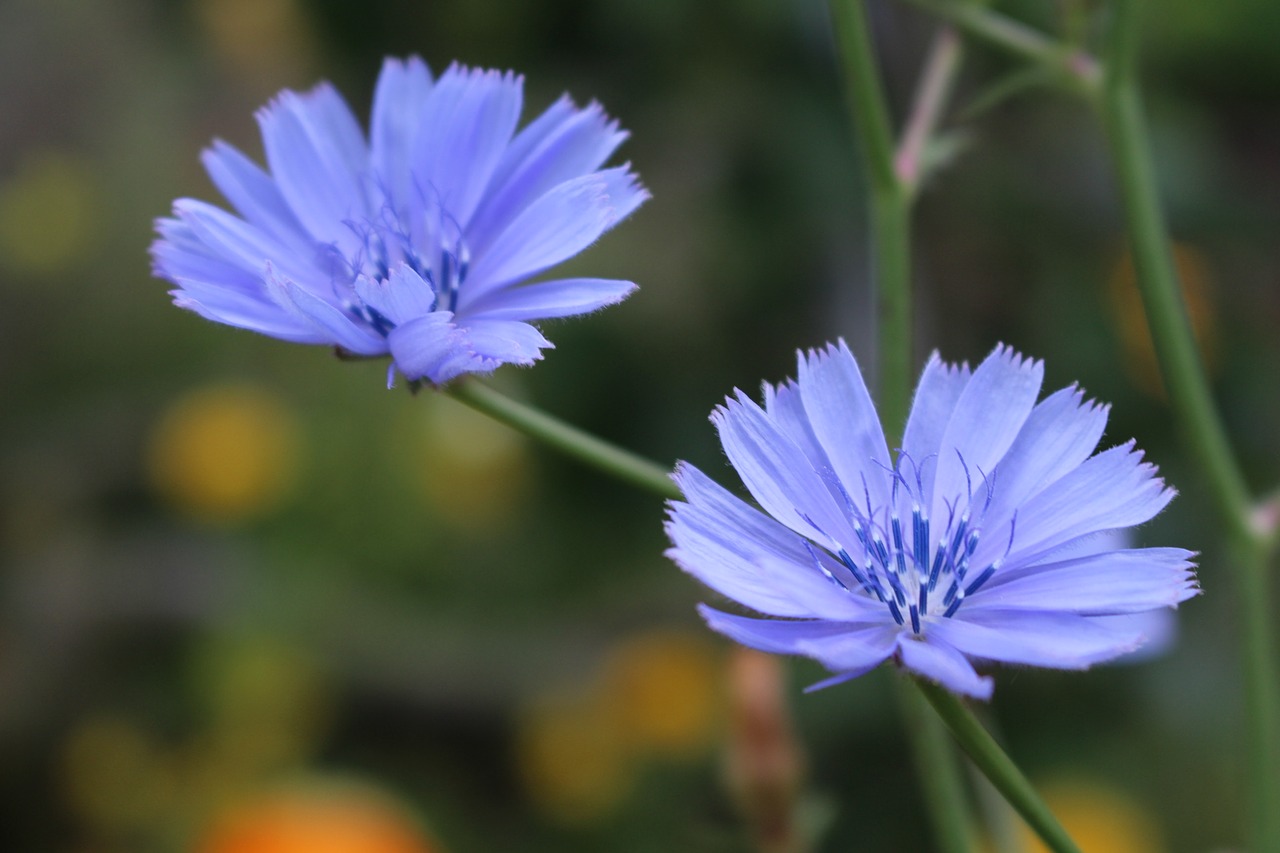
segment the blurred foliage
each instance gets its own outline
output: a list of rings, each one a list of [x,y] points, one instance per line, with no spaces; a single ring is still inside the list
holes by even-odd
[[[841,104],[825,10],[818,0],[439,2],[319,0],[8,0],[0,11],[0,589],[0,849],[67,851],[314,851],[318,821],[388,820],[386,850],[749,850],[750,833],[724,780],[723,646],[699,627],[692,604],[707,595],[664,560],[660,505],[531,445],[439,396],[385,389],[384,368],[214,325],[172,307],[147,269],[151,222],[182,194],[216,201],[197,154],[215,135],[260,156],[252,112],[278,90],[330,78],[364,115],[382,56],[418,52],[437,70],[454,60],[524,72],[528,118],[567,90],[581,103],[596,98],[633,133],[624,149],[655,198],[564,272],[635,279],[641,291],[619,308],[553,326],[556,348],[537,369],[495,375],[502,389],[663,462],[686,458],[733,485],[706,415],[728,390],[788,376],[796,350],[843,334],[865,364],[874,354],[862,181]],[[1150,849],[1193,851],[1237,844],[1236,699],[1231,606],[1200,496],[1135,342],[1136,306],[1123,292],[1124,240],[1104,148],[1086,109],[1033,87],[958,125],[969,144],[926,188],[917,216],[918,354],[978,359],[999,339],[1046,360],[1049,388],[1076,382],[1114,407],[1107,442],[1135,438],[1184,494],[1142,537],[1203,550],[1203,597],[1186,606],[1178,648],[1157,663],[1078,674],[1002,671],[992,716],[1034,777],[1092,779],[1076,790],[1089,821],[1162,826]],[[1214,383],[1242,460],[1258,486],[1276,482],[1280,197],[1280,18],[1268,0],[1223,4],[1153,2],[1145,71],[1163,192],[1214,353]],[[803,784],[819,849],[924,850],[927,832],[884,674],[803,696],[821,672],[797,662],[785,687],[806,760]],[[896,114],[905,108],[933,23],[900,3],[872,2],[873,20]],[[1104,4],[1014,0],[998,6],[1039,26],[1093,25]],[[957,90],[960,108],[1016,65],[975,46]],[[351,806],[284,795],[332,777],[358,781]],[[216,842],[227,820],[245,820],[279,842]]]

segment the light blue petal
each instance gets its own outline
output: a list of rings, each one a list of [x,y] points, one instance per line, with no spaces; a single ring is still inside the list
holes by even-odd
[[[799,385],[805,411],[814,433],[847,491],[858,497],[869,491],[873,506],[886,506],[890,497],[888,472],[891,468],[887,447],[876,410],[856,362],[844,341],[823,351],[798,356]]]
[[[162,235],[150,248],[155,273],[176,282],[180,279],[190,279],[244,293],[265,296],[265,288],[260,271],[246,269],[242,263],[234,263],[205,244],[186,223],[175,219],[161,219],[156,222],[157,231]]]
[[[904,433],[902,449],[909,459],[908,470],[917,469],[924,496],[933,495],[933,484],[939,451],[947,425],[963,390],[970,380],[971,372],[967,364],[957,366],[944,362],[935,350],[926,365],[916,389]]]
[[[957,401],[939,446],[930,512],[930,518],[943,519],[948,518],[948,502],[963,508],[971,497],[976,501],[982,501],[984,474],[990,475],[1015,439],[1035,404],[1043,376],[1043,363],[1025,359],[1008,347],[1000,346],[995,349],[974,372]]]
[[[474,352],[482,358],[495,362],[528,365],[541,358],[541,349],[554,347],[535,327],[520,321],[470,318],[460,323]]]
[[[259,297],[245,292],[187,279],[175,279],[182,289],[171,291],[176,306],[192,311],[208,319],[267,335],[283,340],[299,343],[318,344],[327,343],[330,339],[313,324],[283,309],[276,302],[267,302]]]
[[[813,621],[786,621],[757,619],[729,614],[701,604],[698,609],[710,628],[744,645],[771,653],[801,655],[815,659],[834,672],[863,674],[887,659],[894,651],[898,629],[891,623],[887,625],[855,626],[844,623],[821,620]]]
[[[313,324],[315,328],[324,334],[326,342],[342,348],[353,354],[370,356],[385,355],[388,351],[387,341],[356,321],[344,311],[284,278],[275,275],[268,264],[267,275],[268,292],[283,307]]]
[[[1016,439],[996,469],[992,497],[982,523],[988,535],[988,545],[1001,549],[1007,545],[1009,525],[1021,505],[1083,463],[1095,448],[1105,428],[1108,411],[1106,406],[1084,401],[1082,393],[1077,388],[1065,388],[1049,396],[1034,408]],[[983,559],[991,555],[982,551],[976,559]]]
[[[419,133],[432,131],[423,126],[422,118],[433,84],[430,70],[422,60],[415,56],[403,61],[389,58],[385,60],[376,86],[370,120],[370,163],[373,179],[398,212],[406,210],[413,192],[411,160]]]
[[[248,223],[271,235],[283,245],[300,252],[309,253],[312,248],[303,227],[271,177],[234,147],[220,140],[215,140],[212,146],[203,152],[201,159],[213,183]]]
[[[926,641],[904,633],[898,636],[898,657],[905,668],[938,683],[954,692],[984,700],[990,699],[994,687],[993,680],[987,676],[980,676],[963,654],[932,636]]]
[[[1110,616],[1092,617],[1091,620],[1108,630],[1126,632],[1139,632],[1144,638],[1142,644],[1135,650],[1124,654],[1107,662],[1114,665],[1141,663],[1162,655],[1169,651],[1176,642],[1178,635],[1177,613],[1172,608],[1161,608],[1155,610]]]
[[[843,544],[857,541],[844,507],[836,502],[823,479],[813,468],[805,455],[754,402],[738,391],[738,397],[726,399],[726,406],[717,409],[712,416],[726,454],[755,499],[772,516],[794,530],[835,551]]]
[[[191,234],[208,249],[209,253],[258,276],[263,276],[266,264],[270,262],[280,274],[301,285],[316,281],[320,276],[309,255],[300,257],[290,246],[282,242],[273,234],[262,230],[215,206],[192,199],[178,199],[173,205],[174,212],[190,230]]]
[[[619,302],[633,293],[637,287],[632,282],[606,279],[577,278],[550,281],[493,292],[467,307],[466,315],[498,320],[532,320],[565,317],[588,313]]]
[[[1036,559],[1057,547],[1086,534],[1141,524],[1153,517],[1165,507],[1175,494],[1157,476],[1154,466],[1142,462],[1142,453],[1134,449],[1132,441],[1092,457],[1019,508],[1012,551],[1005,559],[1005,564],[1011,568]],[[985,539],[975,555],[976,564],[987,560]],[[1008,544],[997,543],[999,552]]]
[[[1152,548],[1115,551],[1025,568],[1010,572],[998,571],[991,581],[965,600],[963,607],[968,612],[983,608],[1058,611],[1095,616],[1137,612],[1175,605],[1197,594],[1191,552],[1175,548]]]
[[[436,306],[436,296],[430,284],[423,279],[409,266],[402,264],[393,269],[388,279],[380,280],[361,275],[357,278],[354,286],[356,294],[364,304],[370,307],[397,325],[434,311]]]
[[[468,226],[468,238],[476,254],[483,253],[494,239],[526,208],[548,191],[562,182],[596,171],[628,135],[611,122],[597,103],[579,111],[566,96],[561,99],[515,137],[492,177],[491,188]]]
[[[581,252],[621,218],[620,210],[628,212],[648,196],[622,168],[583,176],[557,185],[524,210],[482,256],[477,257],[473,263],[460,305],[464,309],[489,292],[530,277]]]
[[[813,469],[823,477],[833,495],[843,500],[841,488],[833,466],[814,432],[805,409],[799,386],[793,381],[788,381],[775,386],[767,382],[762,385],[765,412],[780,431],[786,435],[804,454]]]
[[[1085,616],[1059,612],[977,610],[970,612],[963,608],[953,618],[931,621],[926,628],[930,641],[937,639],[974,658],[1065,669],[1082,669],[1136,649],[1142,641],[1141,630],[1108,627]]]
[[[799,535],[734,496],[691,465],[680,464],[673,478],[689,502],[670,502],[666,530],[674,546],[666,554],[685,571],[718,592],[758,612],[776,616],[861,621],[885,616],[885,607],[830,580],[814,562],[817,558],[827,570],[851,586],[855,583],[845,570],[819,552],[806,549]]]
[[[490,183],[491,177],[512,137],[522,108],[523,78],[509,73],[466,68],[455,64],[449,67],[437,80],[421,116],[422,133],[418,136],[412,156],[411,170],[422,191],[433,193],[461,227],[465,228]]]
[[[440,384],[481,365],[480,361],[468,348],[465,334],[454,325],[452,313],[445,311],[439,311],[413,318],[391,330],[387,340],[396,367],[409,379],[424,379]]]
[[[308,233],[317,241],[336,244],[348,257],[360,249],[360,241],[347,222],[365,220],[369,214],[363,187],[368,167],[368,153],[357,121],[339,94],[328,84],[323,83],[304,95],[286,90],[257,114],[269,166],[280,191]]]

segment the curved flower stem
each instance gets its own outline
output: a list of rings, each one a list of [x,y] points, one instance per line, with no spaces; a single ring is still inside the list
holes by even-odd
[[[667,499],[680,499],[682,495],[670,477],[670,472],[662,466],[557,419],[535,408],[510,398],[472,378],[464,378],[444,387],[444,393],[480,412],[493,418],[582,462],[637,487]]]
[[[1022,773],[973,715],[954,694],[934,683],[918,678],[913,681],[947,726],[961,747],[985,775],[1054,853],[1080,853],[1079,849],[1035,791]]]
[[[1137,279],[1163,378],[1174,410],[1230,544],[1241,596],[1243,657],[1249,740],[1248,753],[1252,818],[1251,850],[1280,852],[1280,795],[1276,778],[1280,768],[1280,703],[1276,698],[1277,672],[1269,616],[1271,595],[1266,555],[1271,546],[1269,532],[1254,527],[1254,516],[1243,475],[1232,454],[1210,392],[1186,313],[1158,196],[1137,81],[1136,60],[1139,24],[1134,0],[1116,0],[1106,44],[1104,85],[1100,102],[1103,124],[1116,168],[1128,224]]]

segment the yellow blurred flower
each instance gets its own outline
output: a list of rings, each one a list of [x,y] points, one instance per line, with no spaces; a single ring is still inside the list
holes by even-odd
[[[716,739],[723,716],[724,674],[716,647],[696,634],[660,629],[625,640],[609,652],[601,667],[573,689],[550,692],[534,699],[517,720],[516,757],[520,774],[535,805],[551,818],[567,824],[587,824],[609,816],[626,800],[644,758],[689,758],[705,751]]]
[[[195,19],[202,27],[216,55],[232,73],[251,81],[260,81],[274,90],[281,79],[290,80],[304,78],[313,62],[315,49],[310,26],[297,0],[197,0],[194,6]]]
[[[196,658],[195,674],[208,722],[193,751],[207,787],[235,787],[300,765],[320,747],[334,713],[330,687],[316,662],[302,650],[265,637],[215,641]]]
[[[630,638],[614,648],[605,661],[601,681],[613,714],[617,717],[619,729],[636,750],[677,757],[695,755],[712,745],[722,718],[725,683],[722,662],[715,646],[701,635],[681,631],[659,630]]]
[[[1162,853],[1167,849],[1156,821],[1146,810],[1124,791],[1096,781],[1079,779],[1065,779],[1043,785],[1040,790],[1045,801],[1080,848],[1088,853]],[[1025,824],[1019,822],[1018,840],[1021,853],[1048,853],[1048,849]]]
[[[61,750],[60,773],[64,798],[72,811],[92,832],[113,835],[132,832],[158,822],[172,807],[178,790],[172,759],[150,734],[128,719],[106,715],[93,715],[82,720],[71,731]]]
[[[517,722],[516,755],[518,769],[534,805],[550,818],[566,824],[588,824],[607,817],[618,807],[630,790],[633,779],[632,761],[615,716],[596,692],[586,691],[542,695],[522,711]]]
[[[231,522],[259,515],[275,507],[296,482],[300,430],[292,413],[278,399],[259,389],[242,385],[224,385],[200,389],[179,399],[163,415],[151,435],[147,459],[152,486],[179,510],[206,521]]]
[[[406,446],[417,448],[405,469],[430,509],[451,525],[469,527],[491,524],[514,511],[520,504],[531,477],[525,441],[515,431],[451,400],[433,399],[408,412],[405,426]]]
[[[424,830],[405,808],[386,794],[364,784],[321,782],[311,781],[275,790],[260,792],[218,815],[193,848],[197,853],[440,853],[443,849]]]
[[[107,213],[101,207],[101,195],[95,175],[87,164],[72,154],[51,150],[29,152],[19,163],[17,171],[0,185],[0,263],[17,273],[51,275],[68,271],[87,259],[99,235],[99,219]]]
[[[1127,250],[1116,266],[1110,280],[1108,296],[1123,353],[1125,369],[1138,388],[1154,397],[1164,397],[1163,385],[1137,282],[1131,254]],[[1182,285],[1182,293],[1188,317],[1202,357],[1210,370],[1216,365],[1217,347],[1217,322],[1212,300],[1213,280],[1207,261],[1202,253],[1190,246],[1179,244],[1173,248],[1174,263]]]

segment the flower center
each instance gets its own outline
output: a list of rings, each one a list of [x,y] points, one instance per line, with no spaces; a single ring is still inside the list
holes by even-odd
[[[855,581],[851,585],[820,565],[830,579],[850,592],[870,595],[885,604],[898,626],[908,626],[915,635],[923,635],[926,616],[952,617],[961,606],[965,598],[980,589],[996,572],[1002,559],[996,560],[971,577],[971,561],[983,536],[980,527],[983,506],[976,523],[972,515],[973,497],[972,493],[945,502],[950,513],[941,530],[931,530],[930,518],[919,500],[920,489],[913,491],[901,473],[901,456],[894,472],[891,505],[877,509],[871,506],[868,494],[866,507],[859,507],[845,495],[858,543],[838,548],[836,556]],[[906,531],[899,496],[900,487],[910,497],[910,531]],[[989,505],[994,479],[984,476],[982,485]]]
[[[392,271],[402,265],[407,266],[429,285],[432,292],[431,311],[457,311],[459,293],[466,280],[470,265],[470,252],[456,220],[443,208],[436,206],[409,217],[400,217],[389,207],[384,207],[380,217],[348,222],[348,226],[359,240],[359,248],[354,257],[346,261],[349,295],[344,298],[346,308],[384,338],[397,324],[355,296],[351,284],[362,274],[383,282],[389,279]]]

